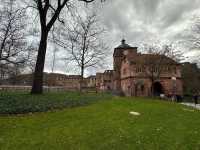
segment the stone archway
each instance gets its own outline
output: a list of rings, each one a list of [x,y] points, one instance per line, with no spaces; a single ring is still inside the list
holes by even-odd
[[[152,87],[153,89],[153,95],[156,96],[160,96],[160,94],[163,94],[163,87],[161,83],[159,82],[154,82]]]

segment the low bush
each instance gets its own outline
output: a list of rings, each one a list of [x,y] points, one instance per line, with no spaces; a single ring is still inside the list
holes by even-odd
[[[28,93],[23,93],[3,92],[5,93],[0,93],[0,114],[21,114],[39,112],[43,112],[56,109],[60,109],[68,107],[74,107],[87,105],[106,98],[111,99],[111,95],[107,94],[86,93],[68,92],[48,93],[46,93],[42,95],[31,95]]]

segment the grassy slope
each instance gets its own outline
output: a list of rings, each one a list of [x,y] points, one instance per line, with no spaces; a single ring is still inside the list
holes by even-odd
[[[131,100],[127,98],[115,98],[115,100],[107,101],[102,101],[89,106],[67,109],[55,112],[40,113],[24,116],[0,117],[0,149],[5,150],[55,150],[134,150],[132,149],[141,150],[147,149],[158,150],[160,149],[165,150],[200,150],[200,112],[196,111],[192,112],[183,110],[185,107],[181,105],[158,101],[143,100],[139,99],[135,100]],[[136,111],[141,113],[141,116],[133,116],[128,113],[131,111]]]

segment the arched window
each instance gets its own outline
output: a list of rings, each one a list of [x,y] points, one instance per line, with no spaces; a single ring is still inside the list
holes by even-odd
[[[145,88],[144,85],[141,85],[141,92],[143,93]]]

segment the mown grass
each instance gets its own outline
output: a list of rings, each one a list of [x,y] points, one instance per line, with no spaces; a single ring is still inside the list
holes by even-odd
[[[0,117],[0,149],[3,150],[83,150],[200,150],[200,111],[195,110],[178,104],[141,98],[123,98],[115,97],[111,101],[109,97],[105,97],[104,100],[96,102],[95,104],[82,107],[68,108],[59,111],[38,113],[19,116],[4,116]],[[129,111],[135,111],[142,114],[139,116],[130,115]]]
[[[74,107],[86,105],[90,104],[103,99],[107,97],[111,97],[111,95],[107,94],[86,93],[70,92],[46,93],[42,95],[32,95],[28,93],[10,92],[2,92],[4,93],[0,93],[0,114],[21,114],[39,112],[43,112],[51,110],[60,109],[68,107]]]

